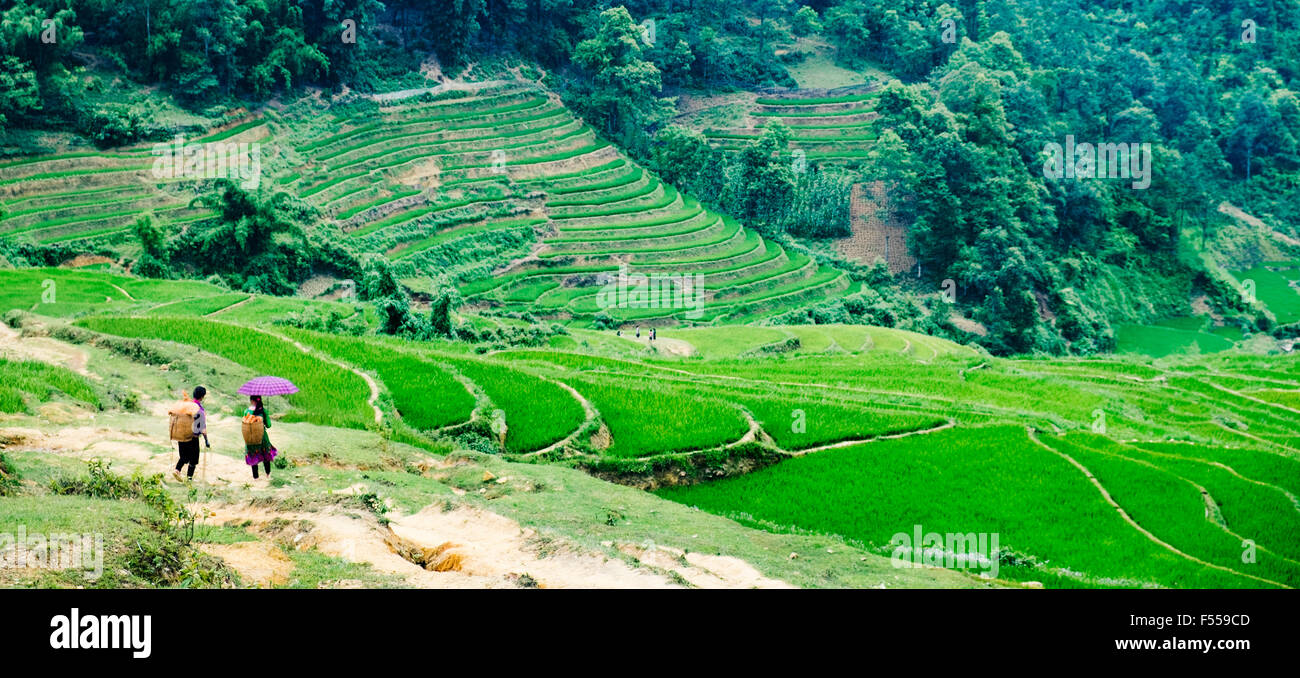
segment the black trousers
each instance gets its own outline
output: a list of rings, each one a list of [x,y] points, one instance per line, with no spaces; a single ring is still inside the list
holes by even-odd
[[[184,465],[189,464],[187,476],[192,478],[196,467],[200,459],[200,441],[197,436],[191,440],[178,443],[179,451],[179,460],[176,466],[176,470],[180,471]]]
[[[262,462],[266,472],[267,476],[269,477],[271,473],[271,460],[267,459]],[[259,477],[258,465],[253,463],[252,467],[252,474],[255,479]]]

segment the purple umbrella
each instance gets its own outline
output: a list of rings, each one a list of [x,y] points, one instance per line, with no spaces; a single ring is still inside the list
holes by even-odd
[[[238,394],[264,396],[293,394],[298,392],[298,388],[286,379],[273,376],[262,376],[250,380],[238,389]]]

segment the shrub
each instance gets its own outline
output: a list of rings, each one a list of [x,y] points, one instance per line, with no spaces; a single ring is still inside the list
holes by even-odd
[[[10,461],[0,452],[0,497],[9,496],[16,494],[20,486],[20,476],[13,468]]]
[[[359,336],[367,333],[369,328],[364,318],[364,314],[359,312],[348,315],[337,309],[308,309],[301,312],[291,312],[287,316],[275,319],[274,324],[302,329],[349,336]]]
[[[808,6],[802,6],[795,14],[791,27],[794,34],[798,36],[805,36],[819,33],[823,28],[816,10]]]

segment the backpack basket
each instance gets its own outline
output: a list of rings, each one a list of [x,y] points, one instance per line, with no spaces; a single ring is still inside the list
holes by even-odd
[[[246,445],[260,445],[264,442],[265,428],[264,423],[261,417],[253,414],[247,414],[243,417],[242,424],[242,434]]]
[[[169,411],[169,436],[172,441],[188,442],[194,439],[193,428],[194,414],[198,407],[191,407],[186,403],[182,403]]]

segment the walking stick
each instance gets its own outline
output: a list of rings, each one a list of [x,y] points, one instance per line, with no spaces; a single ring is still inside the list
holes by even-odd
[[[203,437],[206,447],[203,453],[202,474],[202,480],[206,485],[206,473],[207,461],[210,454],[210,450],[211,446],[206,433],[203,433]]]

